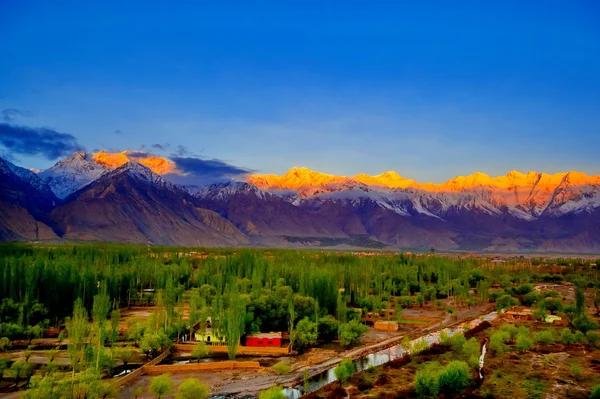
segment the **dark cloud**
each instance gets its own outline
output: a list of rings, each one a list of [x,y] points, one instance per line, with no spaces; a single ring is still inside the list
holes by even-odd
[[[175,149],[175,156],[179,157],[183,157],[187,155],[190,155],[191,153],[187,148],[182,145],[178,145]]]
[[[69,134],[58,132],[48,128],[34,128],[0,123],[0,143],[8,150],[16,154],[35,155],[40,155],[49,160],[53,160],[60,157],[70,155],[75,152],[84,150],[75,137]]]
[[[6,122],[11,122],[17,118],[22,117],[29,117],[33,116],[33,112],[26,110],[20,110],[12,108],[10,108],[2,110],[1,115],[2,120]]]
[[[157,150],[161,151],[165,151],[166,147],[168,147],[168,144],[163,145],[161,144],[152,144],[150,147]]]
[[[232,180],[236,180],[244,177],[248,174],[254,172],[252,170],[235,166],[218,159],[207,159],[191,157],[171,157],[170,159],[175,162],[177,170],[184,173],[186,175],[180,175],[172,174],[167,176],[177,184],[204,184],[219,181]]]
[[[123,133],[121,130],[117,129],[112,132],[117,135],[122,135]]]
[[[147,152],[143,151],[132,151],[128,153],[127,156],[134,159],[141,159],[146,158],[153,155]]]

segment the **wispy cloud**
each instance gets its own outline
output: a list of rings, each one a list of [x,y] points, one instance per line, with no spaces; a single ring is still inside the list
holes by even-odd
[[[119,129],[117,129],[112,132],[117,135],[121,135],[124,133]]]
[[[70,155],[75,152],[84,150],[75,137],[66,133],[61,133],[48,128],[34,128],[22,126],[12,125],[5,123],[0,123],[0,143],[9,151],[16,154],[35,155],[42,156],[49,160],[53,160],[61,157]]]
[[[11,122],[20,117],[29,117],[33,116],[33,112],[26,110],[21,110],[12,108],[8,108],[1,111],[1,119],[5,121],[6,122]]]

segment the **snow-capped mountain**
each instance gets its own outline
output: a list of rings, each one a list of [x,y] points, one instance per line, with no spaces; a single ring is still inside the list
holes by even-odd
[[[206,243],[212,245],[241,245],[245,242],[263,246],[346,245],[503,251],[542,250],[577,252],[600,251],[600,237],[595,232],[600,230],[600,177],[574,172],[551,174],[513,171],[504,176],[492,177],[482,173],[456,177],[442,184],[420,183],[391,171],[373,176],[361,174],[352,177],[332,175],[295,167],[283,175],[253,175],[246,182],[230,181],[201,186],[180,186],[169,181],[173,173],[181,173],[174,162],[158,157],[140,158],[142,154],[127,151],[120,153],[75,154],[38,174],[6,162],[0,162],[4,202],[15,209],[11,215],[0,213],[0,226],[17,226],[19,220],[31,220],[27,228],[19,233],[3,232],[0,237],[34,237],[35,220],[42,221],[62,238],[142,242],[150,236],[153,242],[167,244]],[[14,217],[18,212],[29,212],[29,216]],[[190,239],[187,234],[205,238]],[[30,201],[41,197],[41,202]]]
[[[47,183],[58,198],[64,199],[69,195],[93,182],[109,170],[109,169],[100,164],[96,163],[89,154],[83,153],[75,153],[70,157],[60,160],[52,167],[39,173],[39,177]]]

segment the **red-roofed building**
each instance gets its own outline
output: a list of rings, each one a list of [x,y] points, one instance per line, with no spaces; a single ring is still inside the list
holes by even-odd
[[[280,347],[282,343],[282,332],[272,332],[270,333],[258,333],[250,335],[246,337],[246,346],[253,347]]]

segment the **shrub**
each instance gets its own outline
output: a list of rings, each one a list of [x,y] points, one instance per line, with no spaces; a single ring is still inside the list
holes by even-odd
[[[452,342],[451,339],[450,335],[448,334],[446,330],[442,330],[440,333],[439,343],[442,345],[446,346],[450,346]]]
[[[198,379],[192,378],[186,378],[180,385],[176,394],[176,399],[207,399],[210,395],[210,391],[209,387],[205,384],[201,383]]]
[[[165,374],[155,377],[151,377],[150,382],[150,391],[159,399],[166,395],[170,394],[173,389],[173,382],[169,374]]]
[[[517,327],[515,325],[506,323],[507,324],[503,324],[500,328],[500,330],[508,333],[509,334],[509,338],[512,340],[518,335],[519,331]]]
[[[545,344],[550,344],[554,343],[555,338],[553,332],[550,330],[543,330],[545,331],[541,331],[534,334],[534,339],[536,343]]]
[[[505,342],[510,339],[510,334],[504,331],[497,331],[491,335],[489,348],[498,354],[501,354],[505,352],[506,348]]]
[[[575,343],[581,344],[585,344],[587,343],[587,339],[585,335],[580,331],[576,331],[574,335],[575,341]]]
[[[593,387],[590,393],[590,399],[600,399],[600,385],[597,385]]]
[[[411,355],[412,354],[417,354],[426,350],[430,347],[428,343],[425,339],[414,341],[410,350]]]
[[[593,320],[583,313],[582,315],[577,316],[573,319],[572,324],[574,328],[585,333],[591,330],[599,329],[598,328],[598,324]]]
[[[280,361],[274,365],[273,368],[279,375],[287,374],[290,372],[291,368],[288,364],[282,361]]]
[[[318,338],[322,340],[327,343],[331,342],[337,338],[338,330],[338,322],[331,314],[326,316],[322,317],[318,320]]]
[[[368,331],[368,327],[356,320],[353,320],[348,323],[344,323],[340,325],[339,329],[340,341],[342,345],[346,346],[350,346],[358,342],[361,336]]]
[[[480,350],[480,345],[476,338],[473,337],[466,342],[462,349],[462,352],[464,356],[468,359],[474,357],[476,358],[478,364],[478,358],[480,354],[481,348]]]
[[[519,305],[519,303],[518,299],[512,297],[512,296],[506,294],[497,298],[496,302],[496,306],[498,310],[506,309],[515,306]]]
[[[533,290],[533,285],[531,284],[522,284],[524,285],[520,285],[516,290],[516,293],[519,295],[525,295],[531,293]]]
[[[209,350],[205,342],[199,341],[194,347],[192,351],[191,356],[197,359],[199,364],[200,359],[207,357],[209,354]]]
[[[586,333],[586,337],[589,344],[599,349],[600,349],[600,332],[596,331],[589,331]]]
[[[355,372],[355,367],[353,362],[349,359],[344,359],[334,370],[335,375],[338,380],[342,383],[346,382]]]
[[[562,301],[558,298],[551,297],[547,297],[542,301],[540,301],[540,305],[542,303],[544,304],[544,308],[549,311],[552,312],[562,311],[563,307]]]
[[[418,396],[422,398],[425,397],[435,397],[440,393],[439,384],[439,371],[440,367],[438,363],[432,362],[426,364],[423,368],[417,371],[415,378],[415,390]]]
[[[523,297],[523,303],[526,305],[531,306],[537,303],[541,300],[541,296],[539,293],[535,292],[530,292]]]
[[[516,339],[516,349],[522,352],[529,350],[530,348],[534,346],[534,343],[532,339],[529,335],[523,334],[519,334]]]
[[[445,393],[458,392],[467,386],[470,380],[469,371],[469,366],[464,361],[452,361],[443,369],[439,375],[439,391]]]
[[[575,342],[575,336],[571,331],[569,328],[564,328],[561,332],[560,337],[560,341],[566,344],[571,344]]]
[[[12,344],[9,338],[7,337],[1,337],[0,340],[0,352],[5,351],[11,348],[12,346]]]
[[[459,333],[454,334],[451,339],[451,343],[453,350],[457,352],[461,352],[463,348],[466,343],[466,339],[463,333],[461,332],[457,332]]]
[[[299,321],[292,333],[293,337],[293,341],[295,346],[301,349],[312,346],[316,343],[317,337],[317,324],[313,322],[307,317],[306,317]]]
[[[277,386],[274,386],[270,388],[259,393],[258,399],[286,399],[284,394],[282,388]]]

